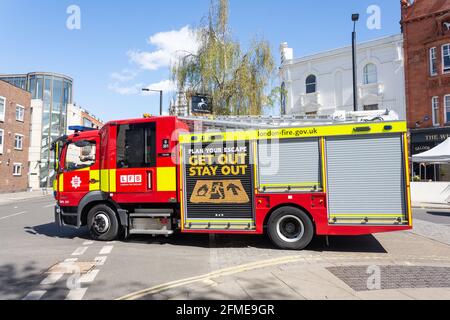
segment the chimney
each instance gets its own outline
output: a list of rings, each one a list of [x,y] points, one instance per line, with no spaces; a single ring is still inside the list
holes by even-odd
[[[288,47],[288,43],[287,42],[283,42],[280,46],[281,59],[281,63],[282,65],[286,62],[293,59],[293,49]]]

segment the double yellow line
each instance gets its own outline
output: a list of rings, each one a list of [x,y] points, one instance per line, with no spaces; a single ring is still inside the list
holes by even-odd
[[[126,295],[115,300],[137,300],[149,295],[153,295],[161,292],[191,284],[211,280],[217,278],[263,268],[301,261],[308,258],[312,258],[314,256],[307,256],[296,255],[292,256],[288,256],[274,259],[255,262],[216,271],[206,274],[170,282],[139,291]]]

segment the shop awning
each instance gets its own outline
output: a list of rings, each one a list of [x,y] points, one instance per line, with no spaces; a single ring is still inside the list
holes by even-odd
[[[412,161],[417,163],[440,164],[446,163],[450,163],[450,137],[448,139],[434,148],[428,151],[412,156]]]

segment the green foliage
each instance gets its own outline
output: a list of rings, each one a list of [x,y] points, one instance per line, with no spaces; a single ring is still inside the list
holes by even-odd
[[[205,23],[198,29],[197,34],[200,47],[196,54],[192,53],[179,59],[172,67],[172,77],[177,84],[179,92],[186,92],[189,97],[196,93],[207,94],[212,97],[214,113],[218,115],[259,115],[262,111],[262,106],[275,104],[280,91],[275,88],[268,96],[265,92],[275,71],[275,64],[269,43],[263,40],[254,39],[249,46],[248,50],[244,52],[239,43],[233,40],[228,24],[228,0],[212,0],[210,11]]]

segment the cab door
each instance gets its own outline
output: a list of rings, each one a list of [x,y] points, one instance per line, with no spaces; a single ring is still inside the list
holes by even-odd
[[[126,124],[119,125],[117,129],[117,164],[116,179],[117,193],[130,194],[143,194],[155,191],[155,179],[156,175],[155,171],[156,163],[156,123],[152,122],[146,122],[146,123]]]
[[[64,166],[62,175],[58,182],[60,190],[62,184],[62,192],[60,198],[61,205],[66,206],[77,206],[82,198],[89,192],[99,190],[100,183],[99,172],[99,164],[97,160],[97,154],[99,154],[99,143],[92,141],[81,140],[69,143],[66,148],[64,159]]]

